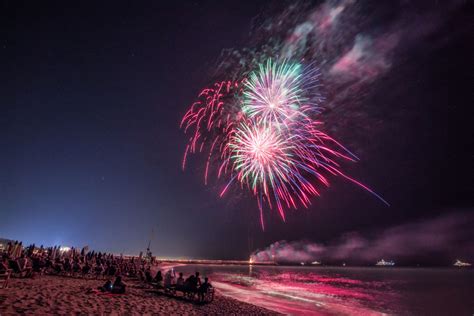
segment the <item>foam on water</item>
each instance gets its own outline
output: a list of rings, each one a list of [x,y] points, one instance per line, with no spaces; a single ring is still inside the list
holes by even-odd
[[[373,296],[369,293],[361,291],[357,288],[348,288],[344,286],[358,284],[357,280],[343,279],[320,278],[315,275],[301,278],[296,274],[284,273],[276,277],[262,275],[257,278],[230,274],[216,273],[212,274],[214,286],[224,295],[256,305],[287,314],[310,315],[333,314],[370,315],[375,314],[380,315],[381,311],[368,308],[359,302],[359,300],[373,301]],[[329,283],[334,281],[340,283],[341,287],[334,286]]]

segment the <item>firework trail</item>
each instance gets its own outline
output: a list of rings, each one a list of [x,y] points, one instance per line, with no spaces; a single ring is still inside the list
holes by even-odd
[[[228,139],[232,134],[239,115],[233,107],[229,106],[233,96],[240,88],[240,83],[229,81],[222,81],[213,85],[212,87],[203,89],[200,93],[196,102],[194,102],[182,119],[181,126],[185,132],[194,127],[194,131],[190,138],[186,148],[182,164],[183,171],[185,168],[187,157],[189,153],[202,152],[205,145],[210,145],[206,166],[205,177],[205,184],[207,184],[207,179],[209,166],[212,156],[216,151],[221,153]]]
[[[355,161],[356,157],[335,140],[320,130],[322,123],[316,119],[321,99],[318,91],[319,83],[319,73],[314,66],[285,60],[274,60],[269,59],[239,81],[223,81],[203,90],[183,118],[181,125],[185,132],[192,131],[183,159],[183,170],[189,153],[206,152],[207,160],[204,175],[204,181],[207,185],[211,157],[217,157],[218,177],[225,175],[230,179],[221,194],[222,197],[233,182],[239,182],[242,188],[246,187],[257,199],[262,229],[264,229],[263,207],[267,204],[271,210],[275,205],[281,217],[285,221],[285,209],[296,208],[300,205],[307,207],[311,204],[311,197],[320,195],[316,185],[330,186],[326,175],[342,176],[369,191],[375,193],[362,184],[344,174],[340,169],[339,160]]]

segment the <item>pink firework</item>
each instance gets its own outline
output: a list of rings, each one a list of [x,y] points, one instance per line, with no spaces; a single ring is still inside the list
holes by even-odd
[[[184,154],[183,165],[184,169],[188,153],[204,152],[208,154],[205,171],[204,180],[207,185],[211,157],[217,153],[218,177],[224,174],[229,175],[229,180],[221,195],[222,197],[234,180],[240,182],[242,187],[246,187],[256,196],[259,208],[262,228],[264,228],[263,205],[267,204],[271,209],[275,205],[282,219],[285,220],[285,209],[292,208],[297,209],[299,204],[307,208],[311,203],[311,197],[319,195],[318,185],[329,186],[328,175],[341,176],[362,187],[386,203],[383,199],[366,186],[343,173],[340,167],[339,161],[354,161],[358,159],[340,144],[320,129],[322,123],[314,118],[319,110],[314,90],[318,85],[318,71],[308,70],[298,63],[274,62],[270,60],[239,82],[224,81],[202,91],[199,96],[199,100],[193,104],[183,118],[181,125],[185,131],[193,130]]]

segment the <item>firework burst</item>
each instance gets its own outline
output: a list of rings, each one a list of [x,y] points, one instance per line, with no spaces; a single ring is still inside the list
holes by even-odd
[[[314,67],[310,67],[304,68],[301,64],[295,63],[289,63],[285,61],[278,63],[270,59],[264,64],[259,65],[259,69],[251,73],[248,79],[244,83],[242,111],[250,118],[256,119],[258,123],[269,124],[285,124],[300,118],[301,115],[306,115],[306,111],[316,111],[318,108],[319,95],[314,95],[315,88],[318,86],[318,79],[319,75]]]
[[[184,169],[188,153],[207,152],[204,180],[207,185],[211,157],[217,157],[218,177],[227,174],[229,181],[221,193],[222,197],[231,184],[236,181],[251,191],[257,198],[262,228],[264,228],[263,205],[276,206],[282,219],[285,220],[285,209],[292,208],[297,209],[299,204],[307,208],[311,203],[311,197],[319,195],[317,185],[329,186],[327,175],[342,176],[369,191],[386,203],[383,199],[363,184],[342,173],[338,160],[356,161],[356,157],[331,137],[321,131],[321,122],[314,118],[319,113],[318,72],[312,67],[304,67],[300,63],[278,62],[269,60],[238,82],[224,81],[202,91],[199,96],[199,100],[193,104],[183,118],[181,126],[186,131],[193,130],[186,148],[183,163]]]
[[[284,213],[280,201],[282,191],[278,190],[282,184],[292,185],[289,178],[295,171],[295,162],[293,158],[294,146],[291,141],[293,137],[285,138],[280,129],[276,129],[271,126],[242,123],[234,134],[230,139],[229,144],[230,158],[233,164],[233,169],[237,174],[237,180],[246,185],[256,196],[265,197],[271,204],[271,194],[273,193],[281,215],[284,219]],[[261,213],[262,212],[261,203],[259,203]]]

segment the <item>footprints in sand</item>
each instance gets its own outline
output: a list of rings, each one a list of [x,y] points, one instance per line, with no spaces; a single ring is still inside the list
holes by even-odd
[[[87,293],[87,288],[95,288],[103,284],[104,280],[88,280],[54,276],[41,276],[33,279],[12,279],[8,289],[0,289],[0,315],[5,315],[17,313],[23,313],[39,315],[50,314],[69,314],[73,313],[96,314],[174,314],[185,315],[208,314],[269,314],[267,310],[217,295],[212,303],[202,306],[164,296],[160,296],[155,293],[144,290],[137,281],[128,281],[127,294],[120,296],[109,296]]]

